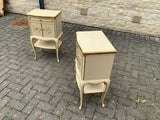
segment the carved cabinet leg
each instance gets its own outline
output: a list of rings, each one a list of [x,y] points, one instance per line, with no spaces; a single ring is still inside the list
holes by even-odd
[[[37,55],[35,46],[34,45],[34,40],[33,42],[34,38],[30,38],[31,42],[34,52],[35,55],[34,59],[36,60],[37,59]]]

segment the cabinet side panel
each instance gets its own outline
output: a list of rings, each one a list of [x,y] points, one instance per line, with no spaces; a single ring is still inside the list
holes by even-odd
[[[109,53],[111,54],[97,54],[87,55],[86,58],[85,73],[84,77],[85,75],[85,78],[83,79],[87,80],[102,79],[110,79],[110,76],[111,72],[114,59],[115,54]]]
[[[84,71],[83,72],[84,64],[84,57],[79,47],[78,46],[77,44],[76,46],[76,53],[77,63],[78,61],[77,66],[79,71],[82,79],[83,79],[83,75]]]
[[[56,37],[57,37],[61,34],[62,30],[62,23],[61,18],[61,14],[57,16],[56,19],[56,29],[55,27],[56,31]]]

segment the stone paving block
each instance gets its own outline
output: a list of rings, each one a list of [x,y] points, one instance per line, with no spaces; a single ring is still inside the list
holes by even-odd
[[[64,94],[63,97],[65,100],[71,103],[78,104],[79,100],[79,98],[72,95],[66,94]]]
[[[39,84],[43,85],[46,81],[42,79],[36,77],[31,80],[31,81],[35,83],[35,84]]]
[[[74,89],[69,87],[64,86],[62,85],[59,89],[59,91],[66,93],[68,93],[72,95],[74,93]]]
[[[6,120],[9,120],[11,118],[14,120],[26,120],[24,119],[28,116],[27,115],[14,109],[11,109],[11,112],[10,110],[6,116]]]
[[[26,85],[33,77],[34,76],[26,76],[21,82],[20,84],[22,85]]]
[[[49,104],[45,102],[40,101],[38,105],[37,106],[38,108],[44,111],[46,111],[50,113],[52,113],[54,111],[55,107],[55,105],[51,104]]]
[[[5,97],[2,99],[0,99],[0,109],[1,109],[9,102],[10,98],[9,97]]]
[[[11,90],[20,91],[21,90],[23,86],[20,85],[15,83],[10,83],[7,87],[11,89]]]
[[[8,104],[10,107],[15,109],[19,111],[20,111],[24,108],[25,104],[19,101],[12,99]]]
[[[38,91],[39,92],[47,93],[45,92],[47,92],[49,88],[45,86],[38,84],[37,84],[32,88]]]
[[[7,115],[8,115],[11,110],[11,108],[9,107],[5,107],[1,109],[0,116],[0,120],[4,120],[2,119]]]
[[[32,111],[32,112],[27,118],[26,120],[34,120],[39,119],[41,114],[42,114],[42,111],[40,109],[36,108]]]
[[[46,112],[44,112],[40,115],[39,119],[42,120],[58,120],[58,117],[55,115],[50,114]]]
[[[8,87],[9,82],[7,81],[5,81],[1,83],[0,86],[0,91],[3,90],[7,85]]]
[[[55,94],[60,87],[60,85],[55,84],[49,89],[48,94],[53,95]]]
[[[21,91],[22,93],[27,94],[35,84],[33,82],[29,82],[29,83],[25,85],[25,86]]]
[[[8,96],[15,99],[20,100],[24,97],[24,95],[16,91],[11,91],[6,95]]]
[[[0,80],[0,84],[1,83],[7,79],[8,79],[9,75],[10,74],[6,74],[2,76]]]
[[[48,94],[38,93],[37,93],[35,97],[35,98],[45,102],[49,102],[52,97],[52,96]]]
[[[10,89],[8,88],[4,88],[0,93],[0,99],[1,99],[5,96],[10,92]]]
[[[83,119],[83,120],[84,120],[85,119],[81,116],[76,114],[73,114],[71,120],[82,120]],[[85,120],[87,120],[89,119],[86,119]]]
[[[30,114],[28,113],[32,112],[33,109],[38,105],[39,101],[40,100],[34,99],[30,100],[30,101],[25,107],[22,112],[26,114]]]
[[[73,114],[73,113],[69,111],[65,111],[61,117],[60,118],[60,119],[65,120],[70,120]]]
[[[61,116],[64,111],[65,111],[65,107],[67,107],[67,102],[63,100],[61,100],[57,105],[53,112],[53,114],[56,114],[57,116]]]
[[[19,84],[22,80],[22,79],[16,76],[12,75],[8,78],[8,80],[9,82]]]
[[[26,104],[34,97],[37,92],[38,91],[32,90],[30,90],[21,101],[24,103],[26,103]]]
[[[44,84],[48,87],[53,87],[51,86],[55,83],[55,79],[56,78],[52,77]]]
[[[127,113],[133,116],[135,116],[135,118],[143,120],[147,120],[146,119],[145,113],[142,112],[136,109],[129,107],[127,109]]]

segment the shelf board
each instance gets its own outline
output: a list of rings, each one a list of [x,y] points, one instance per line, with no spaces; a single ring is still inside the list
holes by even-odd
[[[54,41],[45,41],[37,40],[34,45],[35,47],[47,49],[56,49],[56,45]],[[59,40],[59,44],[58,49],[61,45],[63,43],[60,41]]]

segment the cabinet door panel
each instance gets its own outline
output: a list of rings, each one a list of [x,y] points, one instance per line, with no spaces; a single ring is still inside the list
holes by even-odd
[[[54,37],[55,39],[55,32],[54,23],[50,22],[49,23],[45,22],[43,24],[42,22],[43,33],[43,37],[49,37],[50,38]]]
[[[31,35],[35,36],[42,37],[42,31],[41,24],[39,23],[34,22],[30,22]]]

